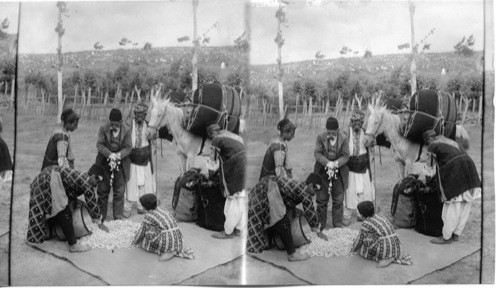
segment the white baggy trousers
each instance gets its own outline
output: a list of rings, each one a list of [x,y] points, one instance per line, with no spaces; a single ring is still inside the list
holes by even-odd
[[[473,188],[460,195],[453,198],[449,201],[445,201],[443,205],[442,215],[442,219],[444,223],[442,231],[443,237],[445,240],[449,240],[452,236],[452,234],[461,235],[469,217],[472,203],[473,200],[479,198],[481,194],[481,188]]]
[[[233,233],[234,229],[237,229],[241,231],[245,231],[246,226],[247,222],[247,216],[246,209],[247,203],[246,190],[241,191],[227,197],[225,202],[224,211],[225,219],[224,228],[225,234],[229,235]]]

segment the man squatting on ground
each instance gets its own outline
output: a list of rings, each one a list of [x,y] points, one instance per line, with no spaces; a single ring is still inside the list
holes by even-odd
[[[101,182],[98,187],[99,204],[102,214],[102,221],[106,220],[109,194],[112,186],[113,192],[113,216],[114,220],[118,220],[123,219],[124,201],[124,196],[126,184],[130,177],[130,158],[128,157],[131,151],[132,147],[130,131],[122,122],[122,115],[119,109],[113,108],[110,112],[108,123],[100,127],[98,134],[97,146],[98,154],[96,158],[96,164],[102,166],[104,171],[104,181]],[[112,165],[116,164],[116,167],[111,171]]]
[[[145,120],[148,108],[147,104],[139,103],[134,109],[134,117],[131,124],[131,133],[132,149],[129,156],[131,164],[130,165],[130,177],[127,183],[126,192],[126,197],[124,209],[124,215],[127,219],[131,214],[132,207],[135,203],[138,214],[144,214],[144,211],[139,200],[142,195],[147,194],[155,194],[156,190],[156,183],[153,176],[152,153],[151,144],[147,137],[147,124]]]
[[[74,169],[74,162],[75,158],[73,152],[71,141],[69,133],[75,131],[78,127],[80,116],[70,108],[64,110],[61,115],[61,125],[54,130],[47,144],[41,170],[52,165],[57,165],[63,168],[70,168]]]
[[[212,150],[215,155],[215,159],[220,160],[220,172],[219,174],[224,191],[224,195],[226,198],[224,209],[225,220],[224,227],[224,231],[211,235],[215,238],[223,239],[238,236],[240,231],[244,231],[246,227],[247,216],[246,209],[247,202],[245,189],[246,163],[246,152],[245,145],[241,137],[227,130],[221,130],[219,124],[213,124],[207,127],[208,136],[212,141]]]
[[[327,212],[330,193],[332,197],[332,220],[334,228],[342,227],[343,223],[343,208],[344,194],[345,190],[348,186],[349,169],[346,165],[349,159],[349,148],[347,136],[339,132],[339,125],[336,118],[328,117],[326,124],[326,131],[318,135],[314,151],[314,156],[316,160],[314,168],[314,172],[322,176],[323,181],[321,190],[317,192],[316,199],[318,216],[322,230],[325,228],[327,220]],[[331,176],[327,175],[329,170],[335,173]],[[331,182],[331,188],[329,185]]]
[[[295,250],[291,230],[291,225],[290,220],[287,214],[287,209],[294,209],[298,204],[302,204],[304,211],[304,215],[313,232],[317,232],[319,237],[328,240],[319,230],[319,224],[312,197],[321,187],[322,180],[320,176],[312,172],[308,177],[306,181],[297,181],[286,177],[268,176],[260,179],[256,186],[249,192],[248,211],[248,230],[246,248],[248,253],[261,253],[263,250],[272,248],[271,239],[269,239],[267,247],[264,232],[266,229],[269,237],[275,234],[279,236],[287,252],[289,261],[299,261],[309,259],[308,255],[301,254]]]
[[[477,170],[473,161],[470,157],[460,145],[454,141],[443,136],[436,136],[435,130],[429,130],[423,133],[424,142],[429,145],[428,152],[430,156],[423,173],[427,176],[438,177],[440,195],[443,202],[442,219],[444,224],[441,237],[429,240],[435,244],[448,244],[454,241],[458,241],[459,236],[462,232],[467,222],[470,212],[472,201],[481,197],[481,184]]]
[[[82,172],[69,168],[64,168],[54,165],[49,166],[41,171],[35,178],[30,186],[29,219],[27,235],[27,242],[40,244],[54,236],[52,232],[56,225],[60,226],[63,233],[69,245],[69,252],[83,252],[91,249],[88,247],[80,245],[76,240],[72,218],[72,205],[77,202],[77,196],[84,195],[85,199],[85,206],[93,220],[94,223],[98,223],[99,228],[109,233],[108,229],[101,221],[101,215],[95,191],[97,185],[103,179],[104,173],[102,167],[94,164],[87,172]]]
[[[365,135],[363,129],[361,129],[365,116],[363,112],[359,110],[355,110],[351,117],[351,123],[347,133],[349,141],[348,143],[349,151],[349,160],[347,164],[349,171],[349,178],[344,201],[344,217],[343,224],[346,226],[350,225],[352,213],[354,212],[358,220],[361,220],[357,207],[358,203],[365,201],[374,201],[374,187],[371,178],[369,163],[369,156],[368,151],[364,144],[365,142]]]

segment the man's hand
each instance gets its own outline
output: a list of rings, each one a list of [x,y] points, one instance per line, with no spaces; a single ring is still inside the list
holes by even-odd
[[[336,168],[338,168],[338,162],[336,161],[329,161],[326,166],[327,168],[332,170]]]
[[[117,159],[117,155],[115,153],[111,153],[108,158],[113,161],[116,161]]]
[[[102,224],[98,224],[98,226],[99,228],[107,233],[109,233],[109,228],[107,226],[106,227],[104,223],[100,223]]]

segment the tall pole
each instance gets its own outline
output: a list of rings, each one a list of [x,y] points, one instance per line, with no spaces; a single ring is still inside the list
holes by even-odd
[[[282,62],[281,49],[284,43],[282,36],[281,24],[284,20],[285,16],[283,11],[284,5],[281,0],[279,3],[279,8],[276,14],[277,22],[277,35],[275,41],[278,47],[278,56],[277,60],[278,68],[278,73],[277,77],[278,81],[278,86],[279,108],[279,114],[280,120],[284,118],[284,107],[283,84],[283,74]]]
[[[416,60],[417,62],[417,48],[415,45],[414,21],[415,5],[412,1],[409,1],[410,18],[411,24],[411,39],[412,59],[410,68],[411,76],[411,97],[416,92],[417,86],[416,73],[417,65]]]
[[[194,27],[193,36],[194,50],[192,62],[192,88],[193,94],[196,89],[197,89],[198,85],[198,65],[197,60],[198,52],[199,40],[197,34],[197,8],[199,1],[200,0],[192,0],[193,6],[193,13]]]
[[[64,31],[62,24],[62,13],[66,12],[66,2],[57,2],[58,12],[58,24],[55,30],[58,34],[58,46],[57,50],[58,54],[57,76],[58,82],[57,86],[58,94],[58,106],[57,123],[60,124],[61,122],[61,116],[63,108],[63,102],[62,79],[63,58],[62,53],[62,38]]]

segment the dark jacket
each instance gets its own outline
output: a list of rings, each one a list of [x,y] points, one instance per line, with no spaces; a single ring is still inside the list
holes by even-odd
[[[328,147],[327,132],[324,132],[317,136],[316,144],[314,151],[314,156],[316,160],[314,168],[314,172],[319,174],[325,178],[327,177],[326,173],[327,171],[325,167],[329,161],[338,161],[339,173],[343,183],[344,189],[347,189],[348,185],[348,176],[349,170],[346,164],[349,159],[349,152],[348,139],[344,132],[339,131],[338,135],[337,140],[334,146],[334,155],[333,159],[327,158],[328,154]]]
[[[98,134],[98,138],[96,146],[98,151],[96,159],[96,164],[102,166],[107,167],[107,160],[113,152],[109,149],[110,145],[111,134],[110,127],[109,123],[100,127]],[[132,147],[131,138],[131,134],[130,129],[128,129],[126,125],[122,124],[120,128],[119,140],[120,144],[120,151],[117,152],[121,153],[121,163],[127,182],[130,177],[130,163],[129,155],[131,151]]]

